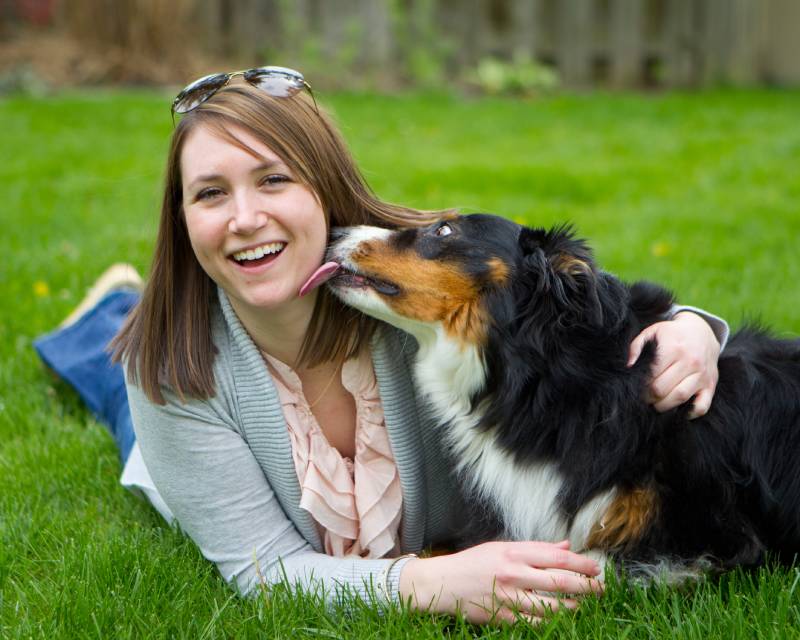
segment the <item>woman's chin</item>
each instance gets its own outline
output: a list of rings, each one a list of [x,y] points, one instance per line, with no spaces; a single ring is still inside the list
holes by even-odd
[[[282,287],[278,289],[274,285],[265,290],[233,291],[226,291],[229,298],[234,298],[254,310],[275,312],[285,309],[293,308],[300,305],[313,307],[316,295],[316,290],[303,297],[299,297],[299,287]]]

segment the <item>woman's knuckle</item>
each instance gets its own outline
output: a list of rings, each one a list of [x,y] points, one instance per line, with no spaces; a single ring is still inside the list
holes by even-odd
[[[678,338],[673,340],[671,347],[673,353],[682,358],[685,358],[689,352],[687,348],[686,342],[682,339]]]
[[[688,354],[686,357],[687,365],[693,370],[702,370],[704,367],[704,362],[702,358],[695,354]]]
[[[499,559],[496,565],[495,572],[495,579],[502,581],[506,581],[512,577],[517,568],[517,563],[507,558],[503,557]]]
[[[500,555],[501,561],[508,563],[515,563],[518,559],[519,555],[517,550],[514,545],[505,545],[502,549]]]
[[[566,576],[557,574],[552,576],[552,582],[553,590],[557,592],[567,592],[569,589],[569,583]]]
[[[676,402],[681,403],[685,402],[688,398],[688,397],[685,391],[681,390],[677,390],[673,393],[673,397]]]
[[[518,573],[512,566],[503,566],[499,567],[495,574],[495,580],[500,585],[508,585],[515,584],[519,578]]]
[[[553,563],[554,567],[561,569],[568,567],[571,556],[567,551],[563,550],[557,550],[554,552]]]

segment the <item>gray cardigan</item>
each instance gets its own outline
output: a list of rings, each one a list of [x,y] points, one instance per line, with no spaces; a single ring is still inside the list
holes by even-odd
[[[284,572],[290,583],[314,587],[321,582],[330,598],[342,584],[366,598],[374,592],[368,586],[382,584],[390,559],[333,558],[324,554],[321,538],[310,514],[299,507],[301,491],[294,466],[290,441],[277,391],[259,352],[235,314],[225,294],[219,289],[219,306],[214,305],[212,313],[213,339],[218,351],[214,364],[216,395],[208,400],[190,399],[183,405],[176,396],[166,392],[164,407],[151,403],[137,387],[128,381],[128,396],[135,430],[145,463],[160,494],[182,528],[194,540],[205,557],[215,563],[226,581],[234,581],[241,592],[251,592],[262,577],[268,584],[282,579]],[[455,487],[433,423],[411,382],[410,359],[417,345],[408,335],[382,325],[371,343],[373,364],[385,415],[386,426],[399,473],[403,498],[400,540],[403,553],[420,551],[423,547],[450,539],[458,505]],[[402,561],[392,569],[388,584],[395,594]]]

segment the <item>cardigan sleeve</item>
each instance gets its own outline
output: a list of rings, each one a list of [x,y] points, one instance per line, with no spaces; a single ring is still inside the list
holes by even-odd
[[[329,601],[346,589],[366,600],[384,601],[383,587],[392,561],[387,559],[335,558],[314,551],[286,515],[248,445],[213,399],[205,401],[192,400],[182,403],[172,394],[165,393],[166,405],[152,404],[137,387],[128,383],[128,397],[135,430],[144,461],[161,498],[174,515],[181,529],[192,538],[206,558],[216,564],[223,578],[243,594],[258,592],[259,583],[272,584],[284,580],[313,592],[321,587]],[[399,575],[394,569],[388,577],[389,593],[396,594]]]

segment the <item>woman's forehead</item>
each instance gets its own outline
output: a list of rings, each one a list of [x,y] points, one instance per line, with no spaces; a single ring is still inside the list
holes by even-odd
[[[213,127],[202,124],[193,128],[182,146],[180,160],[182,172],[187,178],[190,174],[203,173],[211,169],[217,170],[228,166],[232,160],[248,163],[248,159],[253,165],[270,164],[284,164],[281,158],[271,149],[254,135],[242,128],[233,126],[223,127]]]

